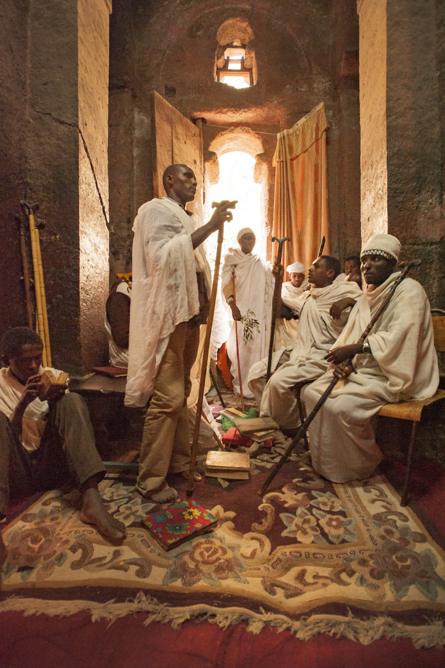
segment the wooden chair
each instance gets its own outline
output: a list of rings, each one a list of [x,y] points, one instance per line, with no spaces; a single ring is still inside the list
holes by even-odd
[[[440,401],[445,400],[445,389],[438,389],[435,395],[428,399],[420,401],[411,401],[395,403],[390,403],[383,406],[378,413],[379,416],[401,420],[410,421],[411,425],[406,467],[406,471],[401,496],[401,506],[407,505],[408,494],[407,493],[411,471],[417,426],[424,416],[424,409]],[[437,352],[445,352],[445,315],[433,315],[434,342]],[[425,410],[425,415],[429,412]]]

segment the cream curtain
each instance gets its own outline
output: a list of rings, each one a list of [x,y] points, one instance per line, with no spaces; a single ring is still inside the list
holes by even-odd
[[[275,168],[275,189],[272,234],[278,237],[290,236],[290,241],[284,245],[284,265],[297,260],[302,261],[307,269],[316,256],[322,236],[326,236],[325,254],[329,252],[326,135],[327,126],[324,103],[321,103],[289,129],[281,132],[277,135],[277,145],[273,161]]]

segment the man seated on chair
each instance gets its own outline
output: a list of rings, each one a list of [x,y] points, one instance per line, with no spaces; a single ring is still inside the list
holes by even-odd
[[[125,527],[108,513],[99,493],[97,485],[104,475],[104,467],[95,447],[93,431],[85,403],[78,394],[67,392],[66,383],[57,384],[57,379],[64,373],[55,369],[41,368],[43,344],[38,334],[26,327],[18,327],[7,330],[1,341],[1,355],[7,366],[0,369],[0,521],[5,519],[10,496],[28,495],[35,491],[53,488],[72,482],[79,487],[81,498],[80,518],[84,522],[95,525],[98,531],[110,542],[121,542],[125,537]],[[4,546],[0,537],[0,559],[5,556]]]
[[[372,418],[384,404],[413,399],[424,399],[434,395],[439,382],[437,355],[435,351],[429,301],[421,285],[413,278],[405,278],[396,289],[387,308],[374,326],[363,345],[356,343],[400,274],[396,269],[400,251],[400,241],[390,234],[376,234],[367,241],[361,253],[362,269],[366,285],[365,290],[353,309],[346,325],[327,358],[335,367],[301,391],[307,413],[312,409],[331,380],[334,371],[341,379],[308,428],[313,469],[332,482],[343,482],[370,477],[381,460],[381,452],[375,440]],[[351,358],[353,363],[345,369],[336,366]]]
[[[292,434],[299,424],[299,417],[295,387],[298,384],[310,382],[324,373],[328,366],[326,355],[341,332],[347,319],[347,311],[343,310],[339,318],[333,318],[330,312],[331,306],[339,300],[356,299],[362,292],[355,282],[335,280],[340,271],[340,263],[337,258],[329,256],[321,256],[312,263],[308,275],[310,289],[302,293],[300,302],[298,306],[299,324],[295,346],[273,352],[272,363],[273,374],[266,384],[267,360],[262,360],[250,369],[248,383],[259,405],[261,416],[272,416],[277,422],[284,433]]]

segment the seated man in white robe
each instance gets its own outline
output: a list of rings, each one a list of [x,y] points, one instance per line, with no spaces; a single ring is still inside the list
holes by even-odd
[[[166,483],[167,473],[187,473],[190,465],[191,444],[189,433],[187,402],[191,387],[190,372],[198,351],[200,326],[206,319],[211,280],[210,271],[203,247],[206,238],[233,217],[228,208],[232,206],[231,202],[220,202],[208,224],[198,227],[196,220],[185,209],[186,204],[194,199],[198,183],[193,170],[186,165],[176,164],[168,167],[163,174],[163,184],[168,197],[152,199],[141,206],[135,219],[132,258],[133,279],[130,317],[129,358],[125,403],[129,407],[145,407],[149,403],[145,417],[141,448],[137,488],[142,495],[157,503],[166,503],[177,498],[177,491]]]
[[[333,303],[348,298],[355,299],[362,293],[356,283],[352,282],[335,280],[340,271],[340,264],[338,259],[328,256],[321,256],[314,261],[309,270],[310,289],[302,294],[298,310],[299,322],[297,341],[293,347],[273,353],[272,364],[273,373],[266,385],[267,358],[250,368],[248,384],[260,408],[260,415],[273,417],[278,423],[283,432],[291,434],[298,427],[299,419],[296,395],[294,389],[297,384],[310,382],[324,373],[328,366],[326,355],[341,332],[347,319],[347,312],[343,311],[340,318],[333,318],[330,312]]]
[[[281,317],[277,319],[275,324],[274,349],[278,350],[295,344],[297,338],[298,322],[298,312],[300,304],[301,296],[308,287],[308,283],[305,279],[305,270],[304,265],[300,262],[296,261],[288,266],[286,270],[289,275],[289,280],[282,283],[281,298],[282,302]]]
[[[269,340],[273,287],[272,269],[264,263],[259,256],[252,253],[256,240],[253,230],[246,227],[238,232],[237,238],[240,248],[229,248],[224,259],[221,281],[223,294],[230,309],[233,318],[228,338],[226,343],[227,353],[230,360],[234,391],[239,394],[242,386],[243,395],[249,398],[253,396],[247,388],[247,377],[250,367],[266,354]]]
[[[385,299],[400,274],[396,269],[401,243],[392,235],[376,234],[367,241],[361,253],[362,267],[366,288],[353,309],[343,331],[327,359],[336,366],[352,358],[352,364],[343,369],[337,366],[311,384],[303,388],[302,396],[307,412],[312,409],[331,380],[334,371],[341,379],[314,419],[309,428],[310,449],[313,467],[321,475],[334,482],[344,482],[370,477],[381,460],[381,452],[375,440],[372,418],[383,404],[414,399],[426,399],[435,393],[439,382],[437,355],[435,351],[429,301],[421,285],[413,278],[405,278],[397,287],[386,309],[374,326],[363,345],[357,343],[373,315]]]

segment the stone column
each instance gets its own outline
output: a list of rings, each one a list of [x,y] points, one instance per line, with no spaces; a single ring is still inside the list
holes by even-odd
[[[27,83],[26,196],[32,201],[38,201],[46,226],[42,233],[42,252],[45,271],[50,333],[53,351],[53,364],[71,371],[82,372],[106,359],[106,343],[103,325],[105,301],[108,287],[108,105],[109,17],[111,5],[108,0],[31,0],[28,19],[28,56],[26,66]]]
[[[445,58],[444,45],[445,5],[438,0],[425,0],[420,3],[416,0],[360,0],[358,4],[360,35],[361,200],[362,237],[366,239],[374,232],[387,231],[401,238],[404,258],[418,257],[424,262],[417,276],[425,287],[434,306],[445,306],[443,255],[444,217],[444,141],[445,137],[444,104],[444,84]]]

